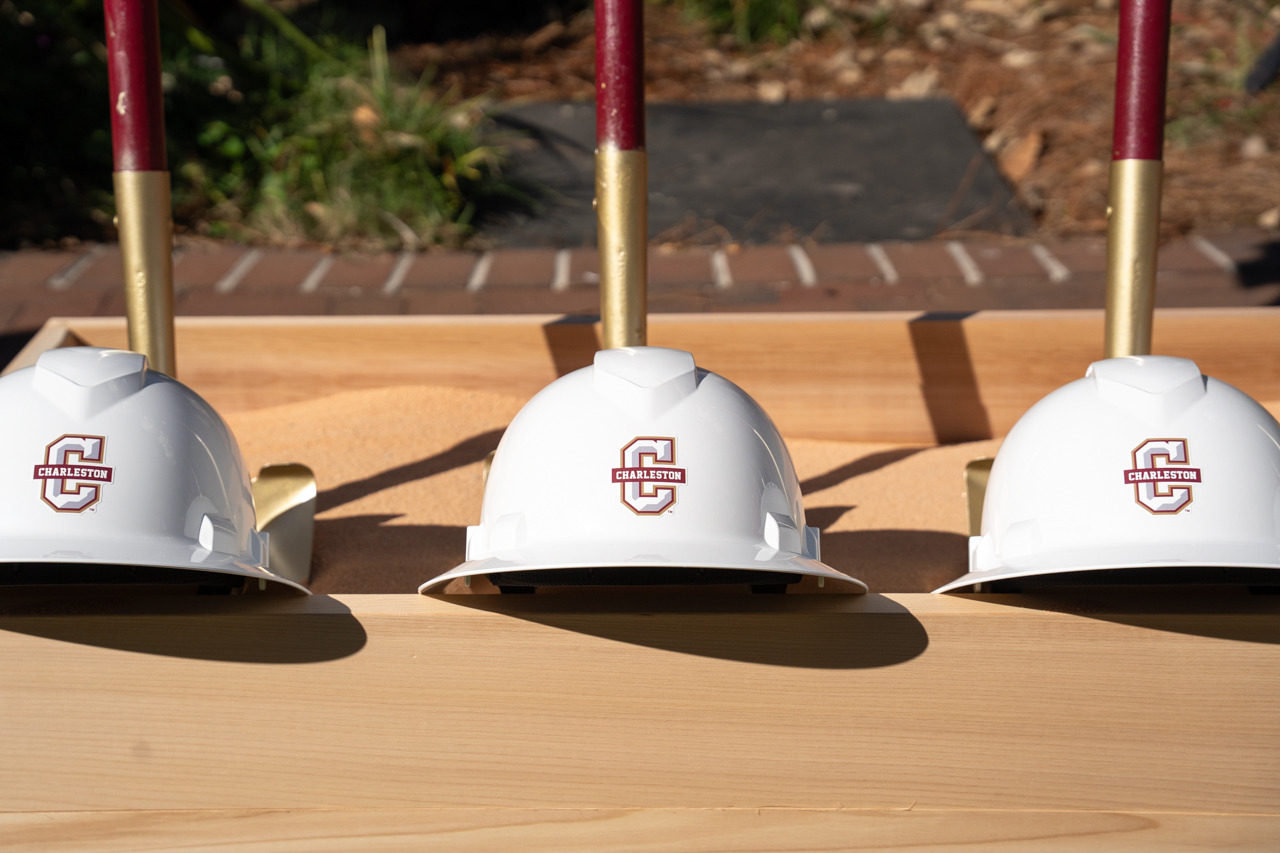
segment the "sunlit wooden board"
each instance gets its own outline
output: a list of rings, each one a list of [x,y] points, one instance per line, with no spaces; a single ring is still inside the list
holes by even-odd
[[[1057,387],[1083,375],[1088,364],[1102,356],[1103,312],[1082,311],[994,311],[963,315],[935,315],[912,312],[790,314],[656,315],[650,318],[650,344],[690,349],[701,365],[724,375],[756,397],[787,436],[844,440],[928,443],[1001,437],[1030,405]],[[404,385],[439,385],[484,390],[527,399],[559,375],[590,363],[598,344],[597,326],[549,316],[178,318],[178,375],[225,413],[312,399],[346,390]],[[1168,309],[1156,312],[1155,351],[1194,358],[1205,372],[1238,386],[1259,400],[1280,400],[1280,308]],[[63,325],[89,344],[124,346],[123,319],[74,318],[50,321],[49,329]]]
[[[510,809],[53,812],[0,815],[0,832],[9,848],[40,853],[134,853],[141,851],[181,850],[185,853],[277,853],[288,849],[322,853],[415,853],[419,851],[557,853],[809,853],[813,851],[880,851],[896,853],[936,853],[941,850],[1017,853],[1126,853],[1130,851],[1231,851],[1271,853],[1280,837],[1280,817],[1272,815],[1221,815],[1168,813],[765,809]]]
[[[598,593],[533,596],[358,596],[0,600],[0,812],[246,809],[917,809],[1280,815],[1280,597],[1238,593],[1123,598],[992,596],[623,596]]]

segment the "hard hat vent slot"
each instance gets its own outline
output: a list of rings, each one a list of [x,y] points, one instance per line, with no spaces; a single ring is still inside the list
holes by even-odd
[[[802,536],[790,516],[771,512],[766,513],[764,528],[764,540],[769,547],[781,552],[798,553],[802,552]]]
[[[199,531],[198,540],[200,547],[208,551],[226,554],[239,554],[238,535],[235,526],[230,520],[219,516],[205,515],[202,520]]]
[[[614,567],[551,569],[491,573],[486,576],[495,586],[506,587],[649,586],[736,585],[783,585],[797,583],[801,578],[800,574],[733,569],[676,567],[668,566],[639,567]]]

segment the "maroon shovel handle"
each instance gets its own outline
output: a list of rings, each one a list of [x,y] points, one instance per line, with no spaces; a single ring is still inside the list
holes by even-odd
[[[1162,160],[1165,113],[1171,0],[1122,0],[1120,11],[1113,146],[1113,160]]]
[[[161,79],[161,70],[157,0],[104,0],[110,93],[110,106],[115,172],[167,170]]]
[[[624,150],[642,150],[645,146],[643,34],[643,0],[598,0],[595,4],[596,30],[597,147]]]

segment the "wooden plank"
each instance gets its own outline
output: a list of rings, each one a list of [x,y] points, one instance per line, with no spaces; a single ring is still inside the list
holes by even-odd
[[[993,436],[1004,436],[1025,410],[1053,389],[1083,376],[1088,364],[1103,357],[1103,311],[1074,310],[1070,311],[982,311],[964,320],[966,339],[983,406],[989,414]],[[1163,309],[1156,312],[1154,352],[1195,360],[1203,372],[1238,387],[1260,401],[1280,401],[1280,342],[1272,343],[1280,329],[1278,309]]]
[[[346,390],[420,384],[484,389],[529,398],[557,376],[542,327],[556,317],[470,317],[256,318],[177,318],[176,329],[179,378],[225,413],[312,399]],[[126,347],[128,341],[122,319],[75,318],[64,321],[95,346]]]
[[[598,593],[528,596],[398,596],[0,599],[0,748],[0,812],[150,809],[899,809],[1280,814],[1280,598],[1258,595],[1153,593],[1138,604],[1121,597],[927,596],[620,596]]]
[[[304,849],[315,853],[453,851],[519,850],[528,853],[722,853],[809,853],[816,850],[922,853],[944,850],[997,850],[1009,853],[1078,853],[1141,851],[1274,851],[1280,832],[1280,816],[1097,812],[797,810],[772,809],[424,810],[387,809],[358,811],[294,810],[287,811],[71,812],[0,814],[0,829],[9,847],[39,853],[43,851],[111,853],[180,849],[189,853],[260,853]]]
[[[789,437],[912,443],[952,442],[1002,436],[1025,410],[1049,392],[1082,375],[1090,362],[1101,357],[1103,318],[1101,311],[993,311],[951,316],[896,312],[803,314],[657,315],[650,318],[650,343],[692,350],[701,365],[724,375],[755,396]],[[178,318],[179,376],[224,413],[310,399],[352,389],[427,384],[486,390],[528,398],[559,375],[590,363],[598,338],[598,327],[551,316],[473,317]],[[1194,358],[1205,372],[1236,385],[1260,401],[1280,401],[1280,308],[1170,309],[1157,311],[1156,351]],[[120,319],[72,318],[54,320],[95,345],[124,346],[126,329]]]
[[[725,376],[753,395],[788,437],[847,438],[856,434],[863,440],[892,440],[913,443],[933,443],[934,432],[921,390],[921,375],[912,347],[909,324],[919,313],[889,312],[882,314],[770,314],[725,316],[713,315],[657,315],[650,318],[649,337],[651,344],[692,351],[700,366]]]
[[[46,322],[16,356],[0,369],[0,376],[34,365],[40,354],[48,350],[63,347],[86,345],[83,341],[63,323],[55,319]]]

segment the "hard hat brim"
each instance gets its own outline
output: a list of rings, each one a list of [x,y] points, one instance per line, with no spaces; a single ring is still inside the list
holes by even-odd
[[[1280,549],[1276,545],[1229,543],[1181,543],[1172,545],[1135,545],[1043,555],[1017,562],[1010,560],[1005,565],[982,571],[972,571],[934,590],[934,594],[946,593],[971,585],[1003,580],[1120,569],[1165,569],[1174,572],[1180,569],[1218,569],[1275,570],[1280,584]]]
[[[450,582],[456,579],[499,573],[505,574],[560,569],[627,568],[639,569],[650,566],[664,568],[723,569],[775,574],[782,573],[825,578],[854,586],[858,592],[866,593],[866,584],[817,560],[748,544],[730,543],[688,543],[665,554],[635,552],[634,548],[611,546],[606,543],[578,543],[554,548],[517,550],[492,557],[465,562],[421,585],[418,591],[422,594],[441,594]]]
[[[34,564],[98,566],[131,566],[174,569],[213,573],[267,581],[287,586],[307,595],[312,594],[306,587],[245,560],[241,556],[205,551],[196,545],[164,539],[140,542],[135,539],[123,540],[75,541],[71,548],[66,541],[54,542],[44,539],[0,539],[0,564]]]

